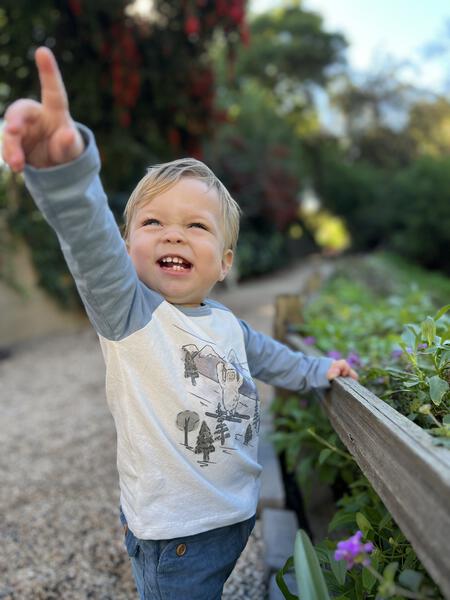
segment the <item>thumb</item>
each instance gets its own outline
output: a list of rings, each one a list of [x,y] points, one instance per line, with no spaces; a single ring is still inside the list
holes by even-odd
[[[331,380],[335,378],[340,375],[340,370],[339,366],[335,364],[330,367],[327,372],[327,376],[328,380]]]
[[[51,158],[55,163],[60,164],[72,161],[83,153],[85,145],[82,136],[74,124],[60,127],[55,133],[51,141],[50,148]]]

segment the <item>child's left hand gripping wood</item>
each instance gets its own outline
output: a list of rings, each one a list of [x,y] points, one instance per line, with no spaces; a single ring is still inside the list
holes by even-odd
[[[330,381],[340,376],[346,377],[350,377],[357,380],[358,379],[358,375],[350,366],[345,359],[341,359],[333,362],[327,373],[327,377]]]

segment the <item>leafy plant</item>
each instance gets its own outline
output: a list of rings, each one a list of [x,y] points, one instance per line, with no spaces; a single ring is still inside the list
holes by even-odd
[[[278,572],[276,577],[277,583],[284,596],[288,600],[294,600],[299,597],[290,592],[284,580],[283,576],[294,567],[297,586],[301,597],[310,600],[329,600],[329,596],[326,583],[323,575],[317,555],[309,538],[305,531],[298,530],[295,541],[294,557],[289,558],[284,567]]]
[[[399,345],[401,349],[393,352],[392,358],[398,360],[394,366],[374,367],[370,372],[371,377],[378,377],[378,383],[382,383],[384,388],[379,393],[380,397],[439,439],[435,443],[450,447],[450,319],[447,314],[450,309],[450,304],[439,310],[433,317],[427,316],[420,324],[408,323],[405,327]]]
[[[335,484],[338,478],[349,484],[355,479],[355,463],[353,458],[346,450],[335,431],[331,427],[328,420],[319,403],[312,398],[299,400],[295,395],[275,401],[272,408],[277,415],[276,422],[276,432],[271,435],[271,439],[278,453],[285,452],[287,470],[296,473],[298,484],[304,492],[308,493],[313,480],[313,473],[317,474],[321,481],[330,485]]]
[[[450,362],[450,331],[449,304],[436,311],[435,298],[426,293],[427,278],[424,272],[418,279],[420,285],[412,286],[396,280],[387,280],[381,268],[371,260],[352,264],[352,279],[343,276],[348,261],[334,279],[305,306],[305,323],[299,327],[306,343],[317,345],[324,353],[337,357],[342,355],[359,370],[361,382],[403,414],[413,420],[435,437],[435,443],[448,446],[450,426],[450,399],[449,384]],[[293,396],[286,400],[278,399],[273,408],[277,416],[274,440],[277,448],[285,452],[288,467],[294,470],[301,488],[317,473],[321,480],[345,488],[337,502],[338,509],[329,526],[330,538],[315,547],[332,597],[349,600],[380,598],[441,598],[439,591],[424,569],[411,546],[338,438],[318,402]],[[358,529],[374,547],[371,569],[344,571],[333,558],[336,534],[342,536]],[[399,586],[404,590],[399,596]],[[363,274],[358,278],[354,272]]]
[[[286,600],[335,600],[388,599],[398,600],[405,599],[425,600],[438,597],[439,591],[434,587],[427,584],[422,573],[411,568],[401,568],[398,561],[392,561],[384,566],[380,561],[380,553],[372,542],[362,542],[363,532],[359,530],[349,538],[333,544],[326,548],[314,548],[306,532],[300,529],[296,536],[294,551],[294,556],[289,558],[284,567],[277,573],[276,581]],[[284,576],[294,569],[298,592],[298,596],[288,589]],[[347,582],[355,578],[358,585],[350,587]],[[365,522],[360,516],[360,521]],[[358,574],[354,577],[355,570]]]

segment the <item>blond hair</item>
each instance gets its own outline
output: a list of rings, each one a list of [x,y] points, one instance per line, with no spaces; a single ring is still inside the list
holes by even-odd
[[[152,166],[147,169],[147,173],[139,182],[131,194],[124,211],[124,239],[128,243],[131,224],[136,210],[145,205],[158,195],[165,192],[176,184],[182,177],[191,177],[204,182],[208,187],[216,192],[221,206],[222,231],[224,236],[224,248],[235,250],[239,232],[239,224],[241,209],[224,185],[204,163],[194,158],[183,158],[169,162]]]

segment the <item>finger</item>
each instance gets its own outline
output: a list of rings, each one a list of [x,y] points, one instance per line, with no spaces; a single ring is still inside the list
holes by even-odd
[[[60,127],[53,138],[52,143],[55,149],[55,154],[54,158],[56,162],[61,163],[69,162],[77,158],[84,151],[84,142],[78,130],[74,126]]]
[[[5,131],[16,133],[26,124],[32,123],[40,115],[41,109],[41,104],[33,100],[25,99],[19,99],[9,106],[5,113]]]
[[[359,376],[357,372],[356,372],[352,369],[350,369],[350,377],[352,377],[352,378],[357,380],[358,378],[359,380]]]
[[[340,370],[337,368],[336,368],[333,366],[328,370],[327,377],[330,380],[334,379],[340,374]]]
[[[45,47],[41,47],[36,50],[35,59],[38,70],[41,88],[41,101],[45,108],[52,110],[68,110],[68,105],[67,94],[60,71],[55,58],[51,50]]]
[[[351,368],[347,365],[343,367],[342,367],[340,371],[340,375],[344,377],[350,377],[354,379],[358,379],[359,377],[357,373]]]
[[[29,134],[30,126],[38,119],[41,109],[39,103],[29,100],[19,100],[12,104],[5,113],[5,124],[3,134],[2,155],[5,162],[13,171],[18,172],[23,170],[25,162],[25,149],[27,134]]]
[[[20,146],[13,145],[10,140],[3,139],[2,146],[2,158],[5,164],[7,164],[13,171],[18,172],[23,169],[24,161],[24,154]]]

